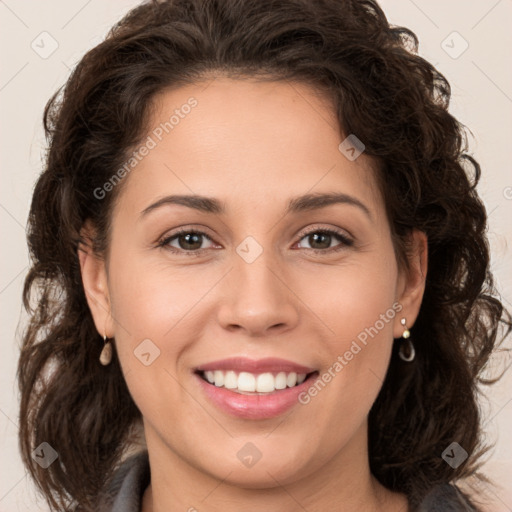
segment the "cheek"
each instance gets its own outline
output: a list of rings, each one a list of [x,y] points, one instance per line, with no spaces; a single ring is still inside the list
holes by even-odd
[[[173,271],[171,266],[159,260],[156,264],[148,255],[140,255],[132,248],[124,258],[112,257],[109,287],[112,291],[112,309],[116,316],[116,320],[134,337],[153,337],[157,339],[170,337],[170,332],[178,323],[195,305],[203,293],[202,288],[206,287],[204,280],[197,279],[191,271],[192,265],[185,270],[179,270]]]
[[[111,291],[112,310],[115,321],[116,348],[129,389],[137,404],[151,407],[161,389],[173,389],[175,382],[170,375],[177,375],[177,364],[190,339],[194,334],[190,328],[185,336],[182,329],[182,325],[189,325],[181,319],[186,318],[197,299],[197,291],[184,276],[177,273],[163,272],[132,250],[125,251],[126,257],[120,257],[120,251],[112,254],[109,276],[109,287]]]
[[[378,333],[373,332],[375,337],[383,333],[384,337],[388,337],[393,325],[392,319],[396,314],[395,308],[397,271],[396,263],[393,258],[379,256],[375,253],[354,261],[354,263],[342,268],[326,282],[330,283],[328,287],[316,292],[316,304],[320,307],[321,315],[334,332],[335,338],[346,341],[357,338],[359,334],[376,325]],[[382,320],[380,315],[385,315],[387,322]]]
[[[112,292],[112,310],[116,320],[116,348],[128,389],[143,416],[157,422],[163,411],[179,409],[182,398],[177,380],[180,374],[178,366],[181,356],[196,333],[187,321],[194,303],[197,302],[197,290],[190,286],[190,281],[176,273],[162,272],[148,264],[142,265],[143,260],[133,257],[117,258],[118,264],[112,266],[110,277],[110,285]]]
[[[401,305],[396,300],[396,290],[397,268],[393,256],[383,257],[374,254],[349,267],[339,270],[336,279],[328,288],[324,288],[323,299],[316,302],[318,308],[314,310],[332,332],[326,339],[324,348],[330,357],[325,363],[326,380],[333,383],[330,388],[344,391],[331,394],[332,401],[355,404],[369,408],[376,397],[386,373],[393,342],[393,326],[400,314]],[[393,254],[386,250],[379,254]]]

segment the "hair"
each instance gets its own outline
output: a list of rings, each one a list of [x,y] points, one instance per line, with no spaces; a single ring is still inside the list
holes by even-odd
[[[428,268],[424,298],[411,335],[418,355],[412,364],[398,359],[396,343],[385,381],[369,415],[369,469],[384,486],[405,495],[416,506],[434,486],[477,475],[485,451],[478,404],[480,383],[496,382],[482,378],[491,354],[510,331],[512,319],[497,295],[490,269],[486,210],[475,189],[481,173],[479,163],[468,154],[466,130],[448,111],[451,87],[444,76],[418,54],[418,39],[408,28],[391,26],[374,0],[281,0],[272,3],[247,0],[175,0],[145,3],[131,10],[109,33],[105,40],[85,54],[64,85],[47,103],[43,119],[48,145],[44,168],[35,185],[28,221],[28,240],[32,264],[24,283],[23,303],[30,316],[23,335],[17,378],[21,392],[19,440],[23,461],[52,510],[97,510],[100,495],[132,445],[135,425],[140,425],[141,415],[129,393],[117,358],[106,368],[97,362],[104,342],[95,327],[82,284],[78,253],[81,244],[89,244],[80,231],[89,220],[97,231],[91,245],[99,258],[108,256],[111,213],[124,182],[100,199],[93,192],[110,179],[146,135],[152,103],[163,90],[221,75],[235,78],[254,77],[308,84],[333,100],[342,134],[354,134],[365,144],[365,153],[377,163],[376,179],[385,201],[397,262],[407,268],[410,233],[415,228],[428,236]],[[44,470],[30,456],[41,442],[47,442],[59,453],[56,461]],[[454,470],[440,454],[455,440],[469,453],[468,459]]]

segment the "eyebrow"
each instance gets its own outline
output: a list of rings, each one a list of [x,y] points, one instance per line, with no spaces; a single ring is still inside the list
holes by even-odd
[[[336,204],[345,204],[357,207],[361,210],[372,220],[372,216],[368,207],[358,199],[350,195],[343,193],[313,193],[291,198],[288,202],[285,214],[312,211]],[[152,211],[164,206],[174,204],[185,206],[202,212],[216,214],[223,214],[227,211],[224,203],[214,198],[196,195],[169,195],[158,200],[147,207],[141,213],[142,218]]]

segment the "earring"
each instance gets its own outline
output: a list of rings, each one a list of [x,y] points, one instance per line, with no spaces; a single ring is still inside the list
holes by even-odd
[[[101,364],[105,366],[110,364],[110,363],[112,359],[112,345],[109,339],[108,341],[105,334],[103,335],[104,345],[104,346],[101,352],[100,357],[99,359]]]
[[[415,357],[415,351],[414,346],[410,338],[410,332],[406,325],[406,319],[402,318],[400,323],[404,326],[404,330],[402,336],[403,339],[400,345],[398,353],[400,358],[404,361],[411,362]]]

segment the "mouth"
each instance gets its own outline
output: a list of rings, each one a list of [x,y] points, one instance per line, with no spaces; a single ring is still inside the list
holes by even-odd
[[[315,376],[319,372],[315,371],[307,373],[287,372],[266,372],[257,374],[251,372],[228,370],[209,370],[205,371],[197,370],[196,374],[207,383],[216,387],[225,389],[235,393],[251,395],[266,395],[291,388],[299,386],[309,379]]]
[[[303,404],[299,400],[300,395],[308,389],[319,375],[319,371],[313,368],[304,366],[281,359],[271,358],[261,359],[257,361],[244,358],[232,358],[206,364],[194,369],[194,375],[201,391],[207,400],[221,412],[238,418],[254,420],[275,418],[292,408]]]

